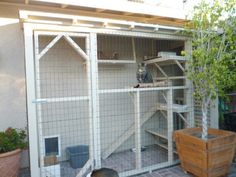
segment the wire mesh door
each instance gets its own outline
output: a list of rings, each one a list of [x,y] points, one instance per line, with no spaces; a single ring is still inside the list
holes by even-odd
[[[83,174],[89,168],[92,161],[92,134],[91,97],[90,80],[89,39],[89,35],[82,33],[76,33],[46,32],[38,31],[34,33],[35,38],[35,66],[36,88],[37,121],[38,129],[39,153],[41,176],[46,177],[62,177],[71,177]]]

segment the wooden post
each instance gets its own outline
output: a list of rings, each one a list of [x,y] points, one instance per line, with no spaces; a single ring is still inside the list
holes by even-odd
[[[40,76],[40,58],[45,54],[42,54],[40,57],[39,50],[39,44],[38,35],[36,32],[34,35],[34,43],[35,59],[34,57],[35,65],[35,81],[36,79],[35,85],[36,97],[36,114],[37,118],[38,134],[39,146],[40,150],[39,151],[39,155],[40,165],[41,175],[44,174],[44,169],[43,171],[44,163],[44,150],[43,152],[44,146],[43,130],[42,121],[42,109],[41,102],[37,102],[38,99],[41,99],[41,95]],[[50,43],[53,46],[60,38],[57,40],[54,39],[55,43],[53,44]],[[47,52],[50,48],[51,47],[47,47]],[[44,52],[46,53],[46,51]]]
[[[137,59],[136,58],[136,54],[135,41],[133,36],[131,39],[132,40],[132,44],[133,56],[135,63]]]
[[[96,33],[90,33],[90,51],[91,71],[91,88],[92,104],[93,110],[92,108],[93,120],[93,129],[94,153],[94,160],[95,164],[94,164],[96,169],[101,168],[101,154],[100,135],[100,126],[99,107],[99,97],[98,88],[99,90],[98,83],[98,71],[97,52],[97,37]]]
[[[25,61],[26,73],[27,103],[28,128],[29,136],[29,140],[30,166],[31,176],[38,177],[40,176],[40,171],[38,157],[39,153],[39,149],[37,137],[38,137],[37,128],[36,108],[35,104],[31,102],[36,99],[35,77],[34,70],[34,63],[33,34],[33,30],[30,25],[30,24],[25,23],[24,26],[24,31],[25,51]]]
[[[173,163],[173,141],[172,137],[173,131],[173,91],[171,87],[167,92],[167,109],[168,107],[167,112],[167,129],[168,145],[168,162]]]
[[[136,156],[136,169],[140,169],[142,167],[141,150],[141,131],[140,114],[140,93],[138,90],[135,94],[135,106],[134,104],[135,108],[135,136],[135,140]]]

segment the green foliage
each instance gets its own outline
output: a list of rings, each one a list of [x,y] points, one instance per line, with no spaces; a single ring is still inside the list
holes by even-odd
[[[194,95],[204,104],[208,105],[211,99],[215,99],[217,95],[224,97],[227,89],[234,86],[236,81],[236,18],[236,0],[215,0],[210,4],[203,0],[199,5],[195,7],[192,19],[186,26],[185,32],[192,37],[192,53],[188,63],[188,69],[187,74],[190,80],[192,80],[194,85],[195,90]]]
[[[15,129],[10,127],[4,132],[0,132],[0,153],[8,152],[19,148],[22,149],[26,147],[27,145],[26,137],[26,133],[25,130],[17,129]]]

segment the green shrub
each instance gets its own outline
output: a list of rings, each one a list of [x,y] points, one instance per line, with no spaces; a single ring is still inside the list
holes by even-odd
[[[4,132],[0,132],[0,153],[3,153],[15,150],[19,148],[19,149],[23,149],[27,147],[26,132],[25,130],[19,129],[15,129],[10,127]]]

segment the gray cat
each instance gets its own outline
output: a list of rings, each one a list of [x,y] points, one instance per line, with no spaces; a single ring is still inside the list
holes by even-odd
[[[139,62],[137,71],[136,76],[139,84],[140,83],[152,83],[153,81],[152,77],[150,73],[147,68],[146,64],[144,63],[140,63]]]

